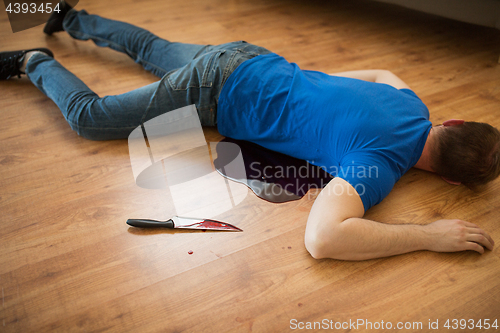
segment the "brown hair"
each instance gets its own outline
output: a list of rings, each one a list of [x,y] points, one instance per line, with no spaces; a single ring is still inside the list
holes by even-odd
[[[500,172],[500,132],[489,124],[473,122],[466,122],[460,125],[448,126],[440,130],[437,136],[437,145],[432,163],[433,170],[440,175],[450,180],[458,182],[470,187],[486,184],[499,176]]]

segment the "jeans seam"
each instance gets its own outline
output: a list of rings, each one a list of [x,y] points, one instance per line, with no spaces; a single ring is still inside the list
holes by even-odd
[[[208,78],[211,73],[215,71],[214,66],[217,57],[226,52],[228,50],[220,50],[216,51],[211,51],[205,54],[207,55],[213,53],[210,58],[208,63],[205,67],[199,84],[189,85],[187,87],[183,87],[179,88],[170,78],[172,74],[183,68],[182,67],[171,71],[166,73],[165,77],[167,78],[169,85],[174,91],[185,91],[191,88],[199,89],[204,88],[209,88],[213,87],[213,81],[208,84]]]
[[[65,117],[67,122],[70,126],[72,128],[88,130],[88,129],[97,130],[104,130],[102,129],[109,130],[119,130],[134,129],[138,126],[140,126],[141,125],[134,126],[111,127],[98,127],[88,126],[80,124],[79,123],[78,121],[74,121],[72,118],[66,117]],[[99,99],[101,98],[98,98],[94,100],[89,103],[93,103]],[[141,119],[141,124],[143,123],[143,120],[145,116]],[[146,113],[149,109],[149,106],[146,111]]]
[[[221,50],[216,52],[210,57],[210,58],[209,62],[206,67],[203,74],[202,81],[200,84],[200,88],[205,87],[212,87],[213,85],[213,81],[209,84],[211,85],[207,85],[207,81],[209,76],[214,70],[214,64],[216,60],[216,58],[221,56],[225,51],[226,50]]]
[[[229,74],[230,69],[234,67],[235,59],[237,54],[242,52],[237,51],[239,52],[234,52],[228,62],[224,70],[222,81],[222,86],[225,82]]]
[[[66,120],[72,129],[74,127],[80,129],[92,129],[97,130],[110,129],[114,130],[116,129],[120,130],[125,129],[135,129],[137,126],[116,127],[91,127],[83,125],[78,124],[78,122],[76,122],[70,119],[66,119]]]
[[[145,60],[136,53],[121,45],[109,40],[88,34],[73,30],[66,30],[70,35],[73,34],[77,36],[85,38],[88,37],[88,39],[102,41],[114,46],[117,48],[127,51],[127,54],[131,54],[135,56],[136,58],[137,59],[141,61],[141,64],[146,64],[154,68],[154,69],[159,70],[163,72],[166,70],[150,62]]]
[[[161,79],[157,88],[150,98],[150,101],[155,100],[159,89],[160,89],[161,85],[164,85],[163,81],[166,79],[168,80],[168,78],[165,74],[164,78]],[[150,102],[143,115],[140,121],[141,123],[141,127],[144,123],[144,119],[145,120],[150,110],[152,105],[151,105],[152,103]]]

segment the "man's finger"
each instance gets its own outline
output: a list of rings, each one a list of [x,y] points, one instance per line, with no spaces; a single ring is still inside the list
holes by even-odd
[[[477,252],[481,254],[485,253],[484,252],[484,247],[474,242],[467,242],[466,245],[466,249],[468,250],[472,250]]]
[[[480,245],[484,246],[490,250],[494,249],[493,248],[493,245],[484,235],[480,234],[471,234],[467,236],[467,241],[476,243]]]
[[[460,221],[463,222],[464,225],[471,228],[480,228],[479,226],[473,223],[466,221]]]
[[[491,249],[490,247],[487,247],[491,250],[495,243],[491,236],[482,229],[480,228],[469,228],[468,232],[469,231],[472,234],[479,234],[485,237],[491,245]]]
[[[488,240],[492,246],[492,248],[495,244],[495,243],[491,236],[488,234],[487,234],[483,229],[481,234],[487,239],[488,239]]]

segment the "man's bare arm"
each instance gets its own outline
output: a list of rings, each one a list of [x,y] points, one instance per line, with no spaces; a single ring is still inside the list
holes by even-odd
[[[308,219],[305,237],[305,246],[314,258],[330,258],[346,260],[362,260],[390,256],[420,250],[428,250],[440,252],[450,252],[472,250],[483,253],[485,247],[492,250],[494,243],[490,236],[482,229],[471,223],[458,220],[440,220],[427,225],[416,225],[412,224],[396,225],[381,223],[362,218],[364,211],[362,201],[353,187],[346,181],[337,177],[328,184],[317,197]]]
[[[371,82],[382,83],[390,85],[398,89],[402,89],[404,88],[409,89],[408,85],[393,73],[387,70],[382,70],[374,69],[372,70],[364,70],[350,71],[330,74],[330,75],[358,79]]]

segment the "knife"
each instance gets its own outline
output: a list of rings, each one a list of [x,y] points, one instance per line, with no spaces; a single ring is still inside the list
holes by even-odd
[[[181,217],[175,216],[170,219],[166,221],[162,221],[146,219],[128,219],[126,223],[131,226],[135,227],[144,228],[168,228],[191,229],[209,230],[230,231],[244,231],[239,228],[228,223],[208,219],[204,219]]]

